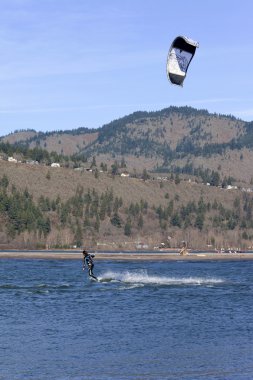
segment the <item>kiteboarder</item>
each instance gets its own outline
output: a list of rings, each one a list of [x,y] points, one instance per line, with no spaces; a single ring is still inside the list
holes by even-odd
[[[93,259],[95,256],[94,254],[90,254],[85,250],[83,250],[83,271],[86,267],[87,265],[88,269],[89,276],[96,280],[97,280],[97,277],[93,274],[93,270],[94,266]]]

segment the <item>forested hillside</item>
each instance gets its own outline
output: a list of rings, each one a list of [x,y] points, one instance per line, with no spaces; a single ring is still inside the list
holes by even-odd
[[[151,249],[159,247],[179,247],[184,239],[192,248],[223,247],[247,248],[252,245],[253,233],[253,195],[241,189],[229,190],[186,181],[177,176],[149,179],[114,176],[108,173],[80,172],[67,168],[50,168],[46,166],[33,166],[25,164],[0,161],[0,233],[2,247],[43,248],[66,248],[86,246],[95,249],[134,249],[141,246]]]
[[[247,123],[230,116],[211,114],[204,110],[198,110],[188,107],[171,107],[154,112],[137,112],[114,121],[96,130],[81,128],[75,130],[44,133],[28,130],[18,131],[0,139],[0,233],[2,246],[15,247],[70,247],[88,246],[97,249],[134,249],[138,246],[153,249],[160,246],[178,247],[184,239],[192,248],[251,247],[253,236],[253,173],[252,169],[253,153],[253,123]]]
[[[58,154],[55,159],[68,162],[71,156],[71,161],[91,162],[94,156],[99,165],[103,163],[110,167],[115,161],[120,162],[124,160],[129,171],[141,172],[145,169],[151,171],[181,173],[196,175],[206,170],[218,173],[221,183],[229,177],[236,181],[250,184],[252,177],[251,163],[253,158],[252,150],[253,142],[253,123],[248,123],[230,116],[211,114],[204,110],[199,110],[189,107],[170,107],[160,111],[152,112],[137,112],[114,121],[96,130],[90,130],[86,128],[79,128],[74,130],[43,133],[32,131],[20,131],[1,138],[3,143],[9,143],[14,147],[44,150],[51,154]]]

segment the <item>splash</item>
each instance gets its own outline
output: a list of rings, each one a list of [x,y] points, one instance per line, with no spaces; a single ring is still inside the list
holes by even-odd
[[[178,277],[168,276],[150,275],[144,270],[141,271],[129,272],[130,271],[122,272],[117,272],[109,271],[97,278],[101,282],[122,282],[128,284],[158,285],[213,285],[225,282],[223,280],[218,278],[200,277]]]

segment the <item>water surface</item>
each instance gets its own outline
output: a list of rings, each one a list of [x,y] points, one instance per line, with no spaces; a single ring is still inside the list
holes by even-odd
[[[77,260],[14,260],[2,259],[0,263],[0,332],[0,379],[57,379],[61,380],[146,379],[253,379],[253,274],[251,261],[223,262],[173,262],[97,261],[94,272],[100,279],[97,283],[89,279],[81,269],[81,263]]]

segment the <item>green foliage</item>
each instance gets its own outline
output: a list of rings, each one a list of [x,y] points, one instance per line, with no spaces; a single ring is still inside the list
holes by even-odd
[[[9,185],[9,181],[8,177],[4,174],[2,178],[0,180],[0,187],[4,188],[2,189],[7,189],[8,185]]]
[[[178,185],[180,183],[180,179],[177,173],[175,179],[175,184]]]
[[[142,175],[142,177],[141,178],[145,181],[149,179],[150,177],[150,176],[147,171],[148,170],[144,169]]]
[[[174,213],[171,218],[171,225],[175,227],[181,227],[181,219],[178,213]]]
[[[32,197],[27,190],[27,189],[23,192],[17,191],[15,187],[12,187],[12,192],[8,195],[5,188],[0,191],[0,213],[6,217],[7,223],[6,227],[8,232],[11,237],[15,237],[15,235],[25,231],[34,232],[38,231],[40,235],[46,236],[50,232],[51,228],[51,224],[49,218],[43,215],[43,213],[40,209],[33,201]]]
[[[24,160],[29,160],[36,161],[39,163],[43,163],[49,166],[53,162],[63,163],[67,166],[70,160],[72,161],[74,166],[78,167],[81,162],[87,162],[87,156],[83,154],[73,155],[69,157],[62,154],[58,154],[55,152],[49,152],[45,149],[42,149],[39,145],[39,141],[37,141],[36,148],[28,149],[29,143],[33,141],[28,140],[24,143],[20,142],[13,144],[0,142],[0,153],[4,153],[8,156],[12,156],[18,154],[22,156]],[[46,147],[46,142],[43,147]]]
[[[111,165],[111,171],[112,175],[116,175],[119,174],[119,166],[117,161],[115,161],[114,164]]]
[[[132,229],[131,220],[128,218],[124,228],[124,233],[126,236],[130,236],[132,232]]]
[[[129,237],[132,233],[145,228],[152,221],[164,233],[169,228],[177,229],[190,228],[205,232],[209,227],[213,228],[213,232],[240,230],[244,237],[252,236],[246,230],[253,227],[253,205],[252,194],[239,195],[230,207],[215,201],[211,204],[207,202],[202,198],[194,202],[183,203],[182,196],[174,195],[174,199],[166,192],[162,205],[157,204],[150,210],[146,201],[134,202],[124,206],[124,200],[114,195],[112,189],[89,189],[86,193],[80,185],[76,190],[76,194],[63,202],[59,197],[51,201],[48,197],[41,196],[36,204],[27,190],[21,192],[10,186],[8,177],[4,176],[0,180],[0,215],[7,221],[6,227],[10,236],[14,236],[24,231],[35,232],[45,236],[50,232],[52,222],[61,232],[61,228],[70,228],[73,234],[73,241],[77,244],[81,244],[84,234],[96,236],[101,229],[105,235],[110,233],[110,229],[101,228],[101,225],[108,226],[124,227],[124,234]],[[98,140],[84,146],[84,150],[77,155],[67,157],[41,149],[40,146],[47,146],[43,139],[51,134],[38,134],[34,140],[36,148],[28,150],[28,142],[11,145],[7,143],[0,143],[0,150],[7,155],[21,154],[26,159],[31,159],[48,164],[55,161],[78,166],[92,157],[92,166],[97,167],[95,158],[98,153],[108,153],[112,156],[120,157],[121,162],[115,161],[111,169],[113,175],[119,174],[119,169],[126,167],[125,154],[131,154],[136,156],[159,157],[164,161],[162,169],[168,172],[177,185],[180,181],[181,174],[188,174],[200,178],[202,182],[224,187],[233,183],[234,177],[222,177],[221,164],[217,171],[194,166],[187,157],[187,164],[182,167],[174,166],[174,160],[191,155],[208,157],[214,154],[222,154],[228,149],[240,149],[245,146],[249,147],[253,146],[253,123],[245,123],[244,134],[226,143],[209,144],[210,134],[206,133],[203,127],[210,115],[207,111],[198,111],[188,107],[172,107],[158,112],[137,112],[124,118],[115,121],[98,130]],[[177,119],[184,120],[189,131],[185,137],[179,141],[177,147],[172,149],[164,139],[167,127],[173,132],[171,127],[175,114],[174,125]],[[148,172],[144,169],[141,177],[145,180],[149,178]],[[107,164],[100,164],[102,171],[107,171]],[[77,133],[90,133],[87,130],[80,128]],[[167,192],[167,183],[161,182],[161,187],[166,186]],[[98,178],[97,168],[93,175]],[[169,118],[163,125],[163,118]],[[50,171],[45,178],[50,179]],[[240,160],[244,159],[241,153]]]
[[[144,224],[143,216],[141,215],[140,214],[137,225],[138,227],[138,229],[142,229]]]
[[[122,226],[122,222],[120,216],[116,213],[115,212],[110,220],[112,225],[118,228],[121,228]]]
[[[204,213],[202,212],[198,212],[197,216],[196,217],[195,223],[195,227],[199,229],[200,230],[202,230],[204,225],[204,219],[205,221]]]

